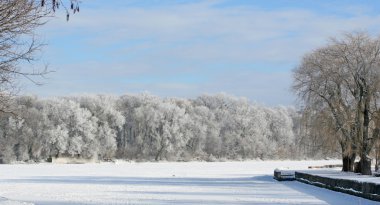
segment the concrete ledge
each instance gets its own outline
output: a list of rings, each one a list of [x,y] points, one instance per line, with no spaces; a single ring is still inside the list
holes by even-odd
[[[324,177],[316,175],[308,174],[310,173],[295,172],[295,176],[296,180],[300,182],[305,183],[332,190],[357,196],[376,201],[380,201],[380,184],[373,183],[367,182],[361,182],[352,180],[344,179],[340,179]]]
[[[278,169],[278,168],[274,170],[274,177],[272,177],[278,181],[291,181],[295,180],[295,172],[291,170],[285,169],[287,170]]]

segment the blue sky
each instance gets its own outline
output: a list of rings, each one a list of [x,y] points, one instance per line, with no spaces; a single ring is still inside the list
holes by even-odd
[[[68,95],[76,95],[84,93],[107,93],[119,95],[130,93],[148,92],[164,97],[187,97],[192,98],[202,94],[213,94],[223,92],[236,96],[245,97],[254,102],[270,105],[296,105],[297,101],[290,88],[292,82],[291,71],[297,65],[304,54],[326,43],[329,37],[340,35],[344,32],[357,31],[368,31],[374,35],[379,35],[380,27],[380,1],[359,1],[349,0],[345,1],[279,0],[266,1],[250,0],[212,0],[208,1],[172,0],[117,0],[113,1],[95,0],[82,1],[80,13],[72,16],[69,22],[65,22],[65,15],[62,10],[38,31],[40,39],[47,43],[42,52],[39,64],[48,64],[50,69],[56,71],[48,75],[46,79],[38,79],[44,86],[36,86],[25,80],[21,81],[23,94],[34,94],[45,97]]]

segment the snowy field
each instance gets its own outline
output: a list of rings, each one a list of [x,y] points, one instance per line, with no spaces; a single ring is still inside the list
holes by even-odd
[[[199,162],[173,163],[130,163],[126,162],[116,163],[86,164],[28,164],[0,165],[0,204],[39,204],[43,205],[50,204],[58,205],[83,204],[213,204],[339,204],[347,205],[352,204],[379,204],[376,202],[300,183],[295,181],[285,182],[278,182],[272,179],[273,171],[276,167],[289,167],[293,169],[305,169],[309,166],[341,163],[339,161],[254,161],[250,162],[219,162],[215,163]]]

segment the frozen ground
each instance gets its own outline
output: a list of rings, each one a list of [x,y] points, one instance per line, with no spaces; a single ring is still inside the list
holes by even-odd
[[[198,162],[176,163],[127,163],[79,164],[73,165],[51,164],[13,165],[0,165],[0,205],[9,204],[55,204],[60,205],[83,204],[219,204],[304,204],[342,204],[346,205],[355,204],[379,204],[375,202],[293,181],[289,182],[278,182],[272,179],[273,171],[276,167],[289,167],[293,169],[305,169],[311,165],[336,164],[340,161],[276,161],[256,162],[228,162],[214,163]]]

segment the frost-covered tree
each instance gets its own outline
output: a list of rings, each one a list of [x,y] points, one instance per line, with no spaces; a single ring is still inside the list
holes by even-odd
[[[96,134],[95,135],[100,145],[98,152],[99,157],[104,158],[111,158],[115,155],[117,148],[117,136],[120,132],[125,122],[125,120],[121,113],[116,108],[116,98],[111,96],[99,95],[95,96],[84,96],[75,98],[72,100],[79,102],[82,108],[89,110],[93,116],[97,118]]]
[[[97,157],[99,150],[100,146],[99,142],[95,139],[97,130],[96,128],[97,118],[92,115],[88,110],[80,107],[79,103],[66,99],[62,99],[58,98],[53,100],[47,101],[45,107],[49,119],[52,123],[52,128],[59,131],[63,136],[67,134],[67,138],[52,136],[59,140],[58,142],[53,140],[53,145],[63,145],[67,144],[67,150],[62,150],[54,154],[64,153],[73,156],[81,156],[86,158]]]
[[[98,157],[100,159],[119,158],[133,160],[205,160],[210,161],[221,160],[270,159],[311,156],[324,156],[321,151],[315,150],[313,155],[308,155],[295,149],[301,140],[299,133],[295,127],[300,123],[301,116],[293,109],[282,107],[268,107],[252,103],[243,98],[238,98],[224,94],[212,95],[203,95],[195,99],[162,98],[144,93],[135,95],[125,95],[120,97],[101,95],[89,95],[48,99],[39,99],[35,97],[18,97],[14,102],[22,111],[20,116],[5,115],[0,118],[0,150],[0,158],[6,163],[14,160],[33,161],[43,160],[49,157],[58,157],[62,156],[88,158]],[[304,138],[301,142],[311,142],[310,138]]]

